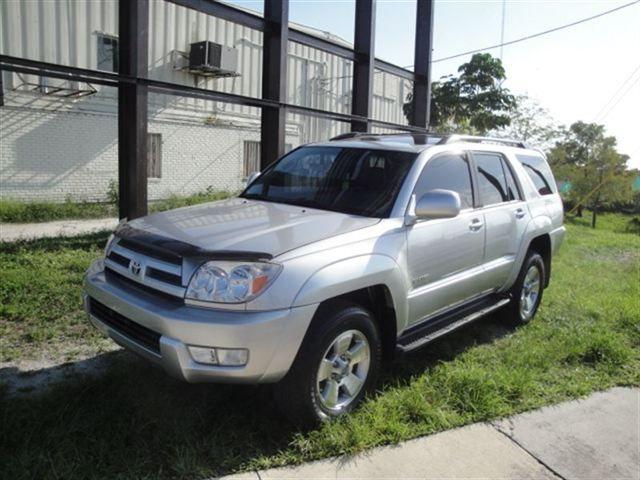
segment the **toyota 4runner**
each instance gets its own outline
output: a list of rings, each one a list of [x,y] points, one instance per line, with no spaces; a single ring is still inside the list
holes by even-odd
[[[92,264],[84,280],[84,302],[91,323],[124,347],[161,366],[172,376],[191,382],[275,383],[277,402],[291,419],[304,424],[348,413],[374,387],[383,357],[420,348],[437,338],[496,310],[515,325],[532,320],[550,278],[551,259],[564,238],[563,206],[545,156],[520,142],[467,136],[350,134],[296,148],[253,178],[237,198],[168,211],[121,223],[106,245],[105,256]]]

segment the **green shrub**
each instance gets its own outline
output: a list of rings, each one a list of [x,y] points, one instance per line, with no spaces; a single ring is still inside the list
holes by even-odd
[[[75,219],[98,218],[112,216],[116,214],[116,209],[111,205],[100,203],[78,202],[73,202],[69,198],[62,203],[48,202],[26,202],[9,199],[0,200],[0,222],[17,223],[27,223],[51,221],[65,219]]]
[[[639,217],[635,217],[628,221],[626,229],[628,232],[633,233],[640,235],[640,219]]]

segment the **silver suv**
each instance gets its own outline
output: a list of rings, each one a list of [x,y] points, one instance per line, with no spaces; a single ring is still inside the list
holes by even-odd
[[[298,147],[253,178],[237,198],[153,214],[121,224],[107,244],[105,256],[90,267],[84,281],[84,301],[91,322],[119,344],[162,366],[169,374],[189,382],[276,383],[277,403],[294,422],[309,423],[348,413],[374,386],[383,358],[420,348],[437,338],[498,309],[507,320],[520,325],[533,319],[550,276],[552,258],[564,238],[563,207],[551,172],[543,155],[520,142],[463,136],[346,134],[326,142]]]

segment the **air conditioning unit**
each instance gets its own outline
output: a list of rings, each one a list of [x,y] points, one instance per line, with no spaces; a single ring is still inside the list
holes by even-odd
[[[209,76],[238,76],[237,68],[238,60],[238,52],[235,48],[224,46],[214,42],[205,41],[190,44],[189,61],[189,71],[194,74]]]

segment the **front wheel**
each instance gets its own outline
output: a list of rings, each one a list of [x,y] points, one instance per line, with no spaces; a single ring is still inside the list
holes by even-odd
[[[505,319],[510,323],[516,325],[526,324],[532,320],[536,313],[541,301],[545,283],[546,273],[543,258],[537,253],[532,251],[526,257],[520,272],[516,281],[510,292],[512,299],[505,309],[504,313]]]
[[[342,415],[354,409],[366,394],[372,390],[375,385],[381,361],[381,343],[377,326],[371,314],[366,310],[356,305],[341,302],[330,306],[324,306],[319,311],[303,343],[291,369],[286,376],[275,388],[276,404],[283,414],[299,425],[308,426]]]

